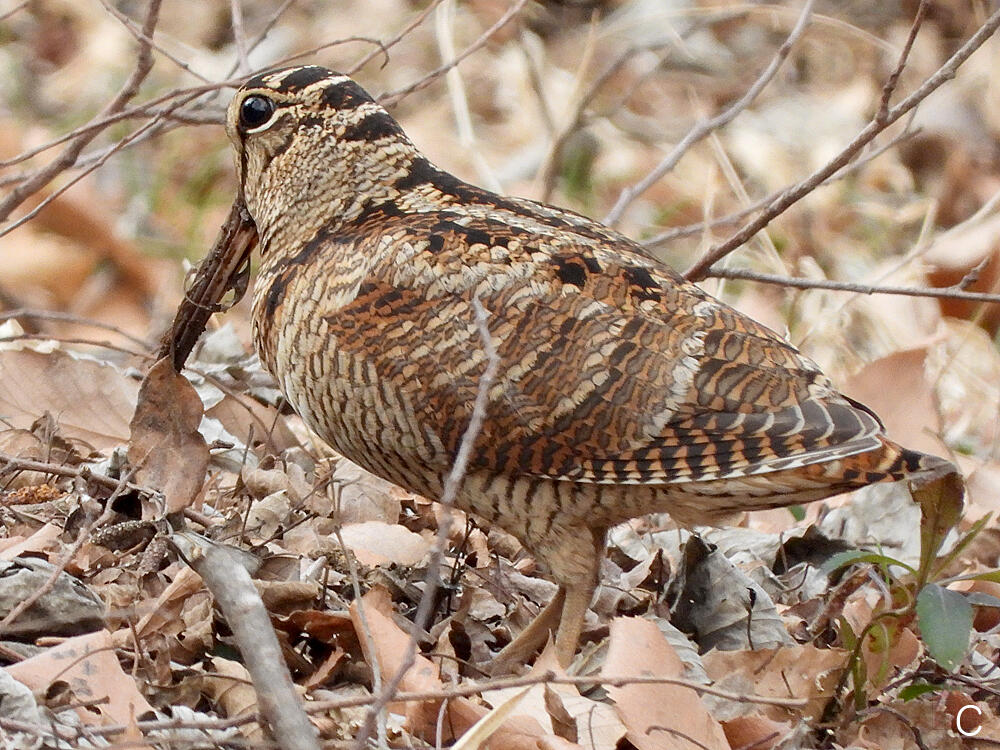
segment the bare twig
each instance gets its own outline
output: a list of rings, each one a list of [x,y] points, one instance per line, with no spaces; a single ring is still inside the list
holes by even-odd
[[[221,82],[173,90],[133,107],[129,107],[93,120],[86,124],[37,146],[26,150],[15,156],[5,160],[0,160],[0,168],[9,167],[28,160],[50,149],[81,136],[90,134],[92,138],[112,124],[129,119],[153,116],[162,110],[156,110],[157,106],[178,98],[190,101],[187,97],[192,94],[201,95],[215,91],[238,82],[233,80],[226,80]],[[172,107],[170,112],[178,108]]]
[[[345,73],[352,75],[370,62],[381,51],[385,56],[383,66],[387,64],[389,59],[388,54],[389,50],[408,34],[424,22],[429,15],[435,10],[442,0],[435,0],[419,13],[394,36],[389,40],[381,44],[379,51],[373,50],[349,68]]]
[[[284,57],[274,63],[275,67],[287,64],[305,58],[313,57],[316,53],[337,46],[354,42],[363,42],[373,47],[372,54],[380,54],[384,55],[386,63],[389,61],[388,50],[382,42],[376,38],[361,36],[352,36],[342,38],[313,47]]]
[[[892,95],[898,87],[898,82],[907,62],[918,32],[925,18],[929,5],[928,0],[920,0],[919,5],[909,31],[907,39],[899,56],[896,67],[883,86],[881,101],[876,119],[883,120],[888,117],[890,103]]]
[[[8,223],[0,231],[1,238],[31,220],[47,206],[85,177],[102,166],[111,156],[143,138],[144,135],[155,132],[167,117],[162,111],[136,130],[107,149],[90,164],[78,174],[47,196],[32,209],[16,220]],[[172,106],[176,109],[196,97],[192,96]],[[13,192],[9,197],[29,184],[33,184],[34,180],[28,180]],[[67,164],[60,167],[59,172],[64,171],[74,164]],[[31,192],[36,192],[44,187],[43,183]],[[49,167],[45,167],[37,176],[47,172]],[[22,200],[28,198],[26,194]],[[92,140],[92,136],[86,139]],[[74,147],[70,146],[67,151]]]
[[[706,229],[735,224],[774,200],[782,191],[777,191],[748,205],[742,209],[720,217],[670,229],[644,240],[642,244],[647,248],[653,248],[664,245],[673,240],[703,233]],[[908,140],[921,131],[908,128],[881,145],[871,150],[833,174],[820,184],[826,185],[852,174],[882,154],[904,141]]]
[[[293,4],[295,0],[283,0],[283,2],[277,7],[253,41],[249,45],[247,51],[251,52],[259,46],[282,17],[287,9]],[[230,77],[236,74],[239,68],[239,58],[229,70],[227,77]]]
[[[884,713],[894,717],[906,727],[912,734],[918,750],[929,750],[929,747],[924,740],[920,728],[911,721],[906,715],[890,706],[884,705],[875,705],[863,712],[862,716],[865,714]]]
[[[0,452],[0,475],[17,471],[32,471],[45,474],[81,479],[87,482],[91,482],[114,491],[119,487],[120,480],[94,471],[88,466],[72,466],[36,460],[20,458],[4,452]],[[148,497],[154,496],[158,493],[146,487],[134,483],[127,480],[124,488],[138,492]]]
[[[246,40],[242,7],[239,0],[230,0],[230,5],[231,25],[233,32],[235,45],[237,50],[237,71],[241,74],[245,75],[249,73],[251,69],[248,58],[248,50]]]
[[[123,25],[126,30],[141,44],[147,45],[158,52],[181,69],[205,83],[210,83],[209,79],[193,70],[188,64],[171,53],[167,49],[160,45],[150,36],[145,34],[141,28],[132,19],[117,8],[108,0],[99,0],[105,10]]]
[[[996,10],[979,28],[936,72],[929,77],[909,96],[882,116],[878,113],[861,132],[836,156],[825,165],[808,177],[784,191],[766,206],[758,217],[747,224],[727,240],[712,248],[685,273],[686,278],[696,281],[704,278],[713,264],[743,244],[792,205],[811,192],[826,179],[848,164],[859,152],[879,134],[914,108],[945,82],[953,78],[958,68],[1000,28],[1000,10]]]
[[[498,20],[481,34],[480,37],[450,61],[433,70],[415,82],[403,88],[392,92],[388,92],[379,97],[380,102],[386,105],[396,104],[404,97],[429,85],[447,71],[456,66],[466,58],[484,46],[492,36],[518,14],[527,2],[527,0],[516,0]]]
[[[13,190],[0,204],[0,221],[5,221],[15,209],[29,197],[49,183],[53,179],[75,163],[85,147],[100,131],[95,130],[85,132],[75,138],[61,154],[44,168]],[[100,118],[119,112],[138,92],[140,86],[152,68],[153,64],[152,47],[144,40],[152,37],[158,20],[161,0],[150,0],[146,16],[142,26],[136,65],[122,89],[101,112]]]
[[[523,687],[541,684],[563,684],[589,688],[597,685],[618,686],[637,684],[661,684],[682,686],[703,694],[738,703],[774,706],[790,709],[800,709],[809,703],[806,699],[773,697],[731,692],[681,678],[663,677],[649,675],[617,676],[557,676],[550,671],[542,674],[487,680],[435,690],[397,693],[392,700],[399,702],[417,702],[441,700],[478,695],[486,691]],[[167,731],[171,729],[222,730],[245,725],[260,720],[256,714],[250,713],[224,719],[210,719],[190,720],[168,719],[135,722],[127,726],[110,724],[91,728],[96,736],[114,736],[134,727],[143,733]],[[361,695],[327,701],[313,701],[306,705],[306,713],[327,713],[340,709],[372,705],[379,697]],[[21,728],[23,724],[14,725],[11,721],[0,716],[0,727]]]
[[[814,0],[807,0],[794,27],[767,67],[741,97],[728,108],[714,117],[700,122],[694,126],[664,159],[640,181],[622,192],[615,204],[602,221],[613,226],[621,217],[624,211],[636,198],[647,190],[672,169],[691,146],[719,128],[727,124],[750,105],[774,77],[795,44],[807,28],[812,11]]]
[[[29,5],[30,0],[23,0],[23,1],[4,13],[0,14],[0,22],[4,21],[12,16]]]
[[[347,565],[355,599],[357,603],[356,607],[361,627],[360,637],[364,640],[364,645],[370,656],[371,661],[369,665],[372,671],[372,688],[376,694],[381,695],[383,691],[383,676],[376,645],[362,599],[361,585],[354,553],[347,546],[344,542],[340,527],[334,529],[339,544],[344,554]],[[386,746],[386,728],[384,718],[385,706],[371,708],[367,720],[375,723],[380,750]]]
[[[744,280],[800,289],[819,289],[851,292],[869,295],[876,294],[953,299],[990,303],[1000,303],[1000,294],[996,294],[964,291],[960,288],[951,287],[938,289],[915,287],[905,287],[870,285],[853,282],[808,279],[763,273],[742,269],[718,269],[712,268],[706,277]]]
[[[21,308],[0,313],[0,322],[14,319],[23,318],[39,320],[63,322],[103,329],[117,334],[137,345],[152,350],[152,343],[131,334],[120,327],[100,321],[83,317],[67,312]]]
[[[460,142],[470,156],[485,187],[496,192],[502,192],[502,188],[496,176],[477,146],[465,88],[461,75],[456,67],[452,67],[445,75],[445,79],[452,106]],[[455,6],[454,0],[444,0],[438,7],[435,16],[435,32],[442,58],[446,63],[456,58],[453,33]]]
[[[415,662],[419,633],[426,628],[432,614],[439,583],[439,573],[441,562],[451,527],[451,511],[466,473],[475,442],[479,435],[486,416],[490,390],[498,372],[500,360],[492,341],[487,322],[487,313],[478,298],[474,296],[471,301],[474,314],[474,320],[482,345],[486,361],[484,370],[479,380],[477,392],[469,422],[463,434],[451,469],[445,480],[439,503],[443,506],[446,512],[438,528],[436,542],[432,550],[425,576],[425,588],[414,617],[407,651],[397,671],[383,687],[378,699],[372,704],[366,716],[365,724],[357,739],[356,746],[362,749],[373,728],[375,716],[392,701],[397,699],[397,690],[406,674]]]

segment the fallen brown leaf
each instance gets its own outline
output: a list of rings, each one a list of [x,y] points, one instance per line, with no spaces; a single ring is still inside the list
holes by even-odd
[[[809,701],[802,711],[803,716],[815,719],[821,714],[832,693],[832,689],[847,661],[847,653],[841,649],[819,649],[809,644],[789,647],[748,651],[712,651],[702,657],[705,670],[717,687],[742,692],[752,691],[756,695],[779,698],[799,698]],[[787,714],[784,709],[767,707],[765,714],[778,721],[786,720]]]
[[[391,524],[380,521],[368,521],[362,523],[345,525],[341,530],[340,535],[346,547],[354,553],[360,563],[367,566],[385,565],[391,563],[407,566],[414,566],[419,564],[429,552],[430,544],[426,539],[398,524]]]
[[[0,412],[9,425],[26,429],[46,411],[52,414],[63,437],[81,440],[98,450],[108,450],[121,445],[129,436],[129,420],[136,403],[138,386],[115,367],[91,360],[75,358],[60,350],[43,353],[37,350],[0,350]]]
[[[39,693],[43,693],[55,679],[69,683],[77,700],[88,702],[88,707],[76,710],[82,721],[87,724],[130,724],[139,716],[153,710],[136,686],[135,680],[123,671],[116,656],[111,633],[105,629],[71,638],[28,659],[5,668],[13,677]]]
[[[384,588],[374,587],[362,599],[351,604],[350,611],[366,661],[374,669],[379,669],[383,680],[391,679],[402,666],[410,644],[410,635],[400,629],[386,612],[386,603],[391,608],[391,600]],[[538,723],[523,717],[514,717],[504,721],[487,742],[487,747],[508,750],[536,750],[538,740],[544,733]],[[390,704],[391,710],[405,717],[410,731],[430,742],[436,741],[440,704],[439,700]],[[462,696],[448,701],[441,727],[445,728],[442,741],[457,739],[489,711]],[[445,684],[440,680],[437,666],[428,659],[418,654],[399,685],[400,691],[436,691],[445,689]]]
[[[926,346],[894,353],[870,363],[845,383],[842,391],[875,411],[886,426],[888,435],[911,449],[938,455],[947,455],[947,448],[938,437],[942,430],[932,388],[925,375]]]
[[[218,703],[227,717],[234,718],[254,713],[258,710],[258,700],[248,670],[238,662],[214,656],[210,662],[215,672],[206,673],[202,679],[205,694]],[[263,731],[259,724],[249,724],[241,727],[241,731],[248,739],[259,741],[264,739]]]
[[[723,722],[725,734],[732,747],[737,748],[754,748],[754,750],[770,750],[775,747],[784,739],[791,729],[791,724],[787,722],[778,722],[761,715],[737,717],[730,721]]]
[[[202,401],[186,378],[175,371],[168,356],[160,360],[151,368],[142,383],[135,412],[130,425],[131,434],[128,451],[129,462],[136,468],[136,478],[140,483],[162,491],[166,499],[166,513],[172,513],[190,506],[202,488],[210,455],[207,444],[198,429],[203,413]]]
[[[721,726],[709,713],[696,691],[688,687],[671,684],[632,684],[619,686],[609,686],[607,690],[628,730],[627,738],[638,750],[687,750],[693,746],[709,750],[731,750]],[[621,617],[612,621],[608,655],[603,671],[611,677],[634,676],[683,677],[683,663],[652,620]]]
[[[64,530],[59,526],[51,523],[47,523],[39,528],[36,532],[27,537],[21,537],[2,540],[0,544],[0,560],[13,560],[25,552],[38,553],[61,548],[60,536]]]

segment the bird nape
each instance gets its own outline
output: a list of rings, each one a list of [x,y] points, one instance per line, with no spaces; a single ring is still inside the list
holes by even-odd
[[[261,361],[307,426],[343,456],[410,491],[437,499],[469,423],[487,359],[474,308],[477,299],[487,313],[486,325],[500,365],[455,505],[516,536],[559,584],[558,594],[494,662],[495,673],[526,661],[554,628],[557,658],[568,665],[576,650],[610,527],[638,515],[666,511],[682,524],[704,524],[736,512],[811,502],[877,482],[932,478],[954,469],[946,460],[905,449],[888,439],[873,412],[839,393],[817,366],[782,338],[688,282],[617,231],[568,210],[486,191],[445,172],[422,155],[395,120],[349,77],[315,66],[299,66],[258,74],[239,89],[228,109],[227,130],[235,151],[240,187],[230,229],[200,268],[204,294],[191,307],[208,310],[228,287],[259,237],[260,267],[252,297],[253,339]]]

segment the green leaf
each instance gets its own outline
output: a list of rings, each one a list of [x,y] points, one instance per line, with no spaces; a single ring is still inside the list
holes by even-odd
[[[914,683],[902,688],[899,692],[899,698],[905,702],[929,693],[937,692],[941,690],[941,686],[927,683]]]
[[[960,521],[963,508],[964,485],[961,478],[955,473],[949,473],[913,490],[913,498],[921,506],[921,554],[918,578],[921,584],[927,581],[938,552],[948,533]]]
[[[968,651],[973,622],[973,607],[961,593],[950,590],[936,584],[926,584],[917,597],[916,611],[922,637],[930,655],[942,668],[953,671],[962,663]]]
[[[861,550],[848,550],[835,554],[825,561],[821,567],[824,573],[829,574],[839,569],[853,564],[865,562],[885,566],[899,566],[910,572],[916,572],[912,567],[901,561],[885,555]]]

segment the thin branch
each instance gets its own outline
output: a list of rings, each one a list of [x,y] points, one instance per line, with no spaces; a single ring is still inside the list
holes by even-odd
[[[773,201],[783,191],[777,191],[756,201],[742,209],[720,217],[670,229],[643,240],[642,245],[648,249],[664,245],[675,239],[701,234],[707,229],[735,224]],[[821,186],[833,183],[852,174],[898,144],[914,137],[921,130],[907,128],[883,144],[871,150],[861,157],[845,166],[822,182]]]
[[[878,294],[918,297],[955,299],[988,303],[1000,303],[1000,294],[972,292],[953,287],[936,289],[915,287],[905,287],[870,285],[852,282],[807,279],[762,273],[743,269],[713,269],[707,273],[707,277],[743,280],[801,289],[819,289],[850,292],[869,295]]]
[[[24,0],[8,11],[0,15],[0,22],[5,21],[12,16],[29,5],[30,0]]]
[[[45,186],[66,169],[74,165],[85,147],[100,131],[86,131],[78,137],[52,162],[12,191],[0,204],[0,221],[5,221],[15,209],[29,197]],[[121,111],[130,100],[138,93],[139,88],[153,67],[152,47],[146,41],[140,40],[136,65],[124,86],[100,114],[101,119]],[[143,39],[152,38],[158,20],[161,0],[150,0],[146,16],[141,31]]]
[[[941,85],[954,77],[958,68],[1000,28],[1000,10],[996,10],[987,20],[943,65],[909,96],[886,113],[883,118],[879,112],[867,125],[839,154],[810,176],[780,194],[753,220],[724,242],[712,248],[683,275],[690,280],[697,281],[703,279],[712,265],[746,242],[775,218],[812,191],[825,180],[845,166],[869,143],[879,134],[914,108]]]
[[[481,34],[479,38],[470,45],[452,60],[438,67],[413,83],[403,88],[392,92],[388,92],[379,97],[380,102],[385,105],[397,104],[402,98],[414,92],[425,88],[450,69],[456,66],[466,58],[484,46],[492,36],[516,16],[527,2],[527,0],[516,0],[498,20]]]
[[[238,64],[237,71],[241,74],[245,75],[249,73],[251,69],[248,58],[248,51],[246,39],[242,7],[239,0],[230,0],[230,7],[231,23],[237,54],[237,60]]]
[[[60,196],[88,175],[102,166],[111,156],[143,138],[143,136],[156,132],[158,127],[166,120],[166,114],[162,111],[154,117],[137,129],[107,149],[83,170],[42,200],[32,209],[17,219],[5,225],[0,231],[1,238],[29,221]],[[176,109],[196,97],[193,96],[175,105]],[[60,168],[60,172],[72,166],[71,163]],[[13,192],[25,187],[30,183],[26,183]],[[47,168],[38,174],[48,172]],[[36,192],[45,184],[32,191]],[[29,196],[25,195],[24,200]]]
[[[463,80],[457,67],[452,67],[444,76],[450,98],[458,132],[459,142],[469,155],[485,187],[495,192],[502,192],[502,187],[492,169],[477,146],[468,100]],[[441,57],[445,62],[455,59],[456,55],[453,35],[455,6],[454,0],[445,0],[438,7],[435,17],[435,31]]]
[[[0,313],[0,323],[12,319],[25,318],[39,320],[63,322],[103,329],[117,334],[140,346],[149,349],[153,349],[153,344],[132,334],[117,326],[93,319],[83,317],[67,312],[30,309],[25,307]]]
[[[929,5],[928,0],[920,0],[919,5],[909,31],[907,39],[900,54],[895,68],[883,87],[881,101],[876,119],[883,120],[888,117],[890,103],[892,95],[898,87],[898,82],[907,62],[918,32],[925,18]]]
[[[284,0],[274,12],[264,25],[264,26],[248,47],[247,53],[254,51],[263,41],[278,22],[288,8],[293,4],[295,0]],[[237,60],[227,73],[227,78],[235,75],[239,69],[240,60]]]
[[[714,117],[697,123],[662,161],[639,182],[623,191],[614,205],[602,221],[613,226],[621,217],[627,207],[640,195],[651,187],[673,168],[691,146],[731,121],[751,104],[774,77],[795,44],[807,28],[812,11],[814,0],[807,0],[794,27],[765,69],[740,99],[733,103],[730,107]]]
[[[383,677],[376,646],[365,608],[362,603],[361,585],[354,553],[347,547],[342,537],[341,529],[339,525],[335,530],[338,542],[347,563],[361,627],[360,635],[370,655],[371,661],[369,665],[372,671],[372,687],[374,692],[380,695],[383,693]],[[373,707],[366,718],[366,721],[376,722],[377,737],[380,750],[386,745],[386,737],[385,706],[379,708]],[[334,506],[339,509],[339,501]],[[339,493],[338,489],[335,484],[335,492]]]
[[[107,0],[100,0],[104,9],[123,25],[128,32],[141,44],[147,45],[158,52],[181,69],[205,83],[210,83],[209,79],[194,70],[185,62],[171,53],[167,49],[160,45],[150,36],[145,34],[133,20],[113,5]]]
[[[587,107],[590,107],[597,95],[604,87],[629,61],[642,52],[661,50],[672,43],[658,42],[652,44],[632,47],[628,48],[599,75],[595,79],[588,88],[575,102],[572,113],[555,135],[539,171],[539,180],[542,186],[541,192],[542,200],[548,200],[554,188],[556,173],[564,148],[572,135],[584,125]]]
[[[200,95],[216,91],[239,82],[239,80],[227,80],[200,86],[173,90],[130,108],[125,108],[119,111],[97,119],[42,144],[24,151],[16,156],[0,161],[0,168],[4,168],[24,162],[45,151],[86,134],[96,135],[111,125],[124,120],[154,115],[163,110],[155,110],[156,106],[177,98],[184,98],[191,94]],[[185,98],[185,102],[191,100]]]
[[[274,63],[274,67],[282,66],[294,61],[315,56],[316,53],[334,47],[353,42],[363,42],[374,47],[372,54],[380,54],[384,55],[386,63],[388,62],[388,50],[381,41],[375,38],[362,36],[352,36],[339,39],[316,46],[312,48],[289,55],[282,58]]]
[[[348,75],[352,75],[366,65],[380,52],[384,54],[383,68],[389,62],[388,51],[414,29],[423,23],[443,0],[435,0],[418,14],[391,39],[379,45],[381,49],[372,51],[345,71]]]
[[[22,458],[0,451],[0,475],[17,471],[32,471],[44,474],[74,478],[78,478],[86,482],[93,482],[98,485],[114,491],[119,487],[120,480],[100,473],[93,470],[88,466],[72,466]],[[149,497],[159,494],[146,487],[127,481],[124,487]]]
[[[392,700],[399,702],[419,702],[441,700],[478,695],[488,691],[539,685],[572,685],[585,688],[597,686],[621,686],[637,684],[675,685],[691,689],[698,693],[737,703],[772,706],[790,709],[800,709],[809,703],[806,699],[773,697],[733,692],[685,679],[647,675],[619,676],[556,676],[552,671],[541,674],[488,680],[434,690],[397,693]],[[146,721],[136,721],[129,725],[106,725],[91,728],[95,735],[110,736],[135,728],[145,734],[181,728],[206,731],[228,729],[256,722],[260,719],[255,712],[224,719],[207,719],[193,720],[165,719]],[[371,695],[360,695],[326,701],[313,701],[306,704],[306,712],[326,714],[339,709],[371,705],[379,698]],[[14,727],[10,720],[0,717],[0,727]],[[16,728],[22,728],[25,724],[18,724]]]

